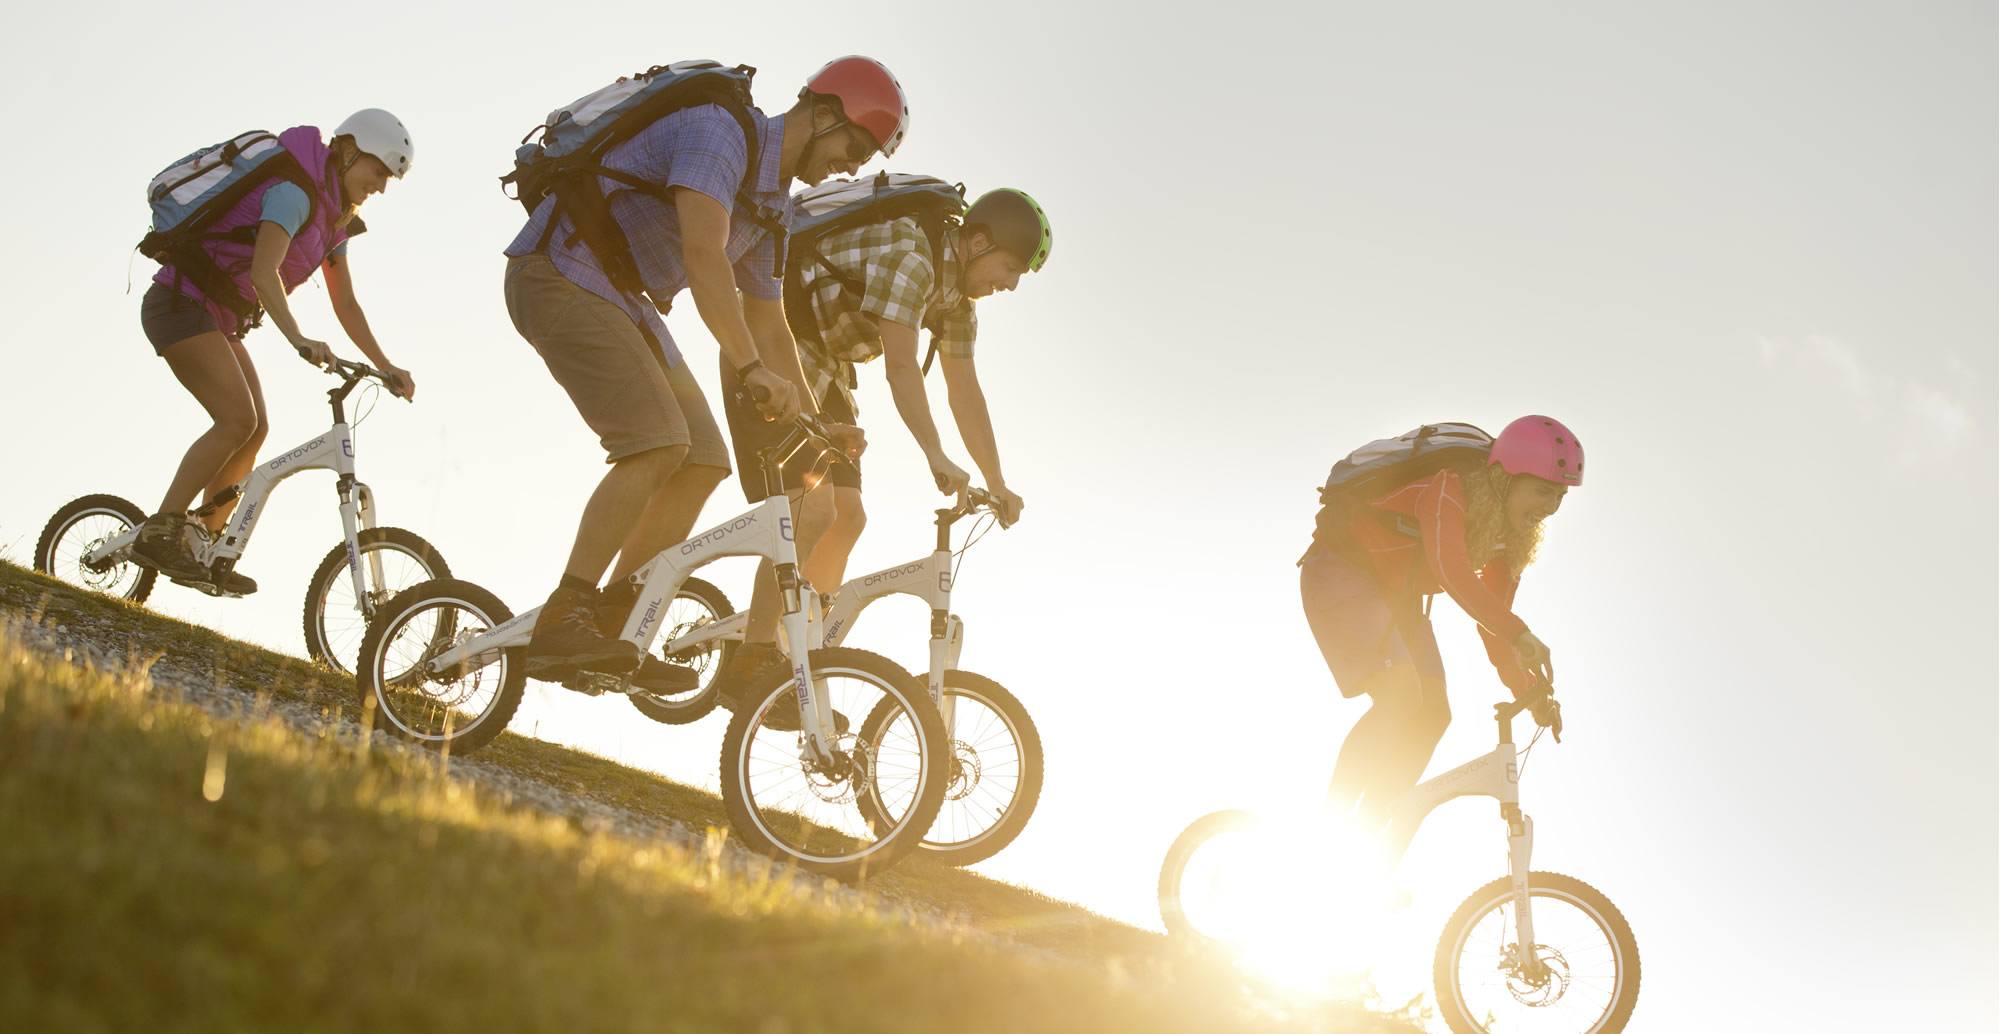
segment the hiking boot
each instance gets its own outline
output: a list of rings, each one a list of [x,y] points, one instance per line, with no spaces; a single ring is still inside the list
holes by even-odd
[[[690,692],[699,687],[700,675],[691,668],[670,662],[658,657],[646,656],[637,671],[633,673],[631,680],[633,686],[652,694],[674,694]]]
[[[184,513],[161,512],[150,516],[139,526],[137,538],[131,549],[131,558],[141,566],[153,569],[176,581],[196,583],[207,583],[211,573],[199,563],[196,550],[195,526]]]
[[[259,586],[253,579],[232,569],[218,573],[205,568],[198,579],[192,579],[170,576],[170,581],[193,588],[213,596],[240,597],[255,593]]]
[[[789,658],[773,644],[745,642],[739,645],[729,665],[717,676],[717,690],[720,703],[733,712],[756,703],[769,689],[792,680],[792,666]],[[802,727],[800,710],[795,693],[787,693],[766,712],[761,723],[763,728],[780,732],[798,732]],[[837,711],[832,715],[836,735],[845,735],[850,724],[846,716]]]
[[[595,625],[599,632],[607,638],[616,638],[623,632],[623,626],[639,597],[639,586],[626,579],[620,579],[599,590],[594,610]]]
[[[624,675],[638,668],[642,659],[636,646],[628,642],[603,635],[596,625],[596,607],[599,596],[595,590],[559,586],[551,595],[539,614],[523,661],[527,675],[546,680],[559,681],[570,673],[581,670]]]

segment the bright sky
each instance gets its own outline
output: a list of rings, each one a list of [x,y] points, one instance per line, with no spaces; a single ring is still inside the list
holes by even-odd
[[[1057,224],[1049,268],[981,309],[980,364],[1025,522],[975,548],[959,584],[971,667],[1014,688],[1039,720],[1051,767],[1042,806],[1022,839],[982,870],[1138,923],[1156,923],[1152,881],[1178,829],[1217,806],[1301,807],[1319,792],[1360,703],[1340,701],[1300,616],[1294,570],[1326,466],[1356,443],[1445,418],[1497,426],[1531,410],[1561,416],[1590,449],[1592,478],[1559,513],[1518,607],[1555,654],[1571,735],[1534,753],[1523,800],[1538,822],[1537,864],[1595,883],[1631,918],[1647,965],[1636,1030],[1765,1029],[1810,1017],[1814,1030],[1989,1029],[1996,1017],[1996,92],[1993,6],[1975,3],[1263,5],[1175,13],[1153,4],[990,6],[974,16],[840,5],[678,6],[584,2],[549,28],[546,4],[403,5],[342,27],[338,9],[181,4],[165,28],[157,4],[40,5],[16,12],[0,45],[0,99],[17,153],[0,168],[13,361],[0,389],[10,488],[0,496],[0,550],[26,563],[43,520],[69,497],[112,490],[151,508],[203,419],[138,331],[144,184],[168,160],[247,128],[333,123],[362,105],[394,109],[417,137],[414,173],[365,210],[373,231],[351,249],[357,288],[389,353],[418,376],[419,403],[383,402],[359,434],[360,463],[389,523],[413,528],[518,609],[547,595],[601,464],[591,436],[504,313],[499,251],[522,217],[496,190],[515,142],[550,109],[625,72],[692,55],[758,65],[759,100],[775,113],[825,58],[860,50],[890,63],[913,98],[914,129],[892,168],[1033,191]],[[339,536],[329,477],[287,482],[242,565],[265,589],[239,602],[162,586],[155,607],[297,654],[304,579]],[[1413,957],[1384,962],[1385,992],[1424,990],[1429,939],[1463,895],[1503,871],[1503,831],[1489,803],[1461,802],[1437,812],[1411,853]],[[679,730],[550,687],[516,726],[713,786],[720,718]],[[853,572],[923,556],[936,497],[874,369],[864,387],[871,517]],[[1468,622],[1448,602],[1437,609],[1457,713],[1437,768],[1486,749],[1497,686]],[[272,450],[323,430],[322,379],[267,329],[250,338],[273,412]],[[870,612],[855,642],[920,665],[926,621],[915,602]],[[685,305],[672,324],[713,395],[714,344]],[[304,327],[352,356],[315,283],[294,297]],[[740,604],[749,567],[710,570]],[[707,518],[742,508],[725,485]]]

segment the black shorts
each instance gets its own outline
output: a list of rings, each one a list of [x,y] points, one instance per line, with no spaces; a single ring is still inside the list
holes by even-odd
[[[168,285],[155,282],[143,296],[140,316],[142,329],[157,354],[163,354],[168,346],[201,334],[217,332],[219,328],[204,303],[188,296]]]
[[[744,394],[734,368],[725,357],[719,366],[724,412],[735,456],[739,481],[747,501],[755,505],[769,496],[758,454],[762,449],[780,444],[790,430],[784,425],[764,420]],[[828,481],[838,487],[861,489],[859,461],[808,445],[795,452],[782,466],[782,486],[787,491],[817,486]],[[820,411],[821,420],[831,423],[854,424],[856,417],[843,394],[833,391]]]

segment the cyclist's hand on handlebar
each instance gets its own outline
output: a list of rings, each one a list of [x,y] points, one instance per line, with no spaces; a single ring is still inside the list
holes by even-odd
[[[414,401],[414,380],[407,370],[390,365],[385,365],[380,370],[392,394],[407,400]]]
[[[1529,673],[1545,683],[1553,683],[1553,669],[1549,648],[1531,632],[1524,630],[1515,640],[1513,644],[1522,665]]]
[[[1002,529],[1009,527],[1019,519],[1025,504],[1021,496],[1002,485],[991,485],[988,490],[988,494],[993,497],[995,514]]]
[[[773,422],[788,423],[799,417],[801,402],[796,386],[787,378],[767,368],[759,366],[749,372],[742,382],[765,420]]]
[[[302,336],[291,341],[292,347],[307,361],[323,370],[331,370],[336,358],[329,345],[325,342]]]
[[[940,492],[946,495],[956,495],[963,491],[970,482],[969,474],[941,453],[930,458],[929,463],[934,480]]]
[[[1563,727],[1560,703],[1555,699],[1550,689],[1544,685],[1541,696],[1530,706],[1530,712],[1539,726],[1550,730],[1556,742],[1560,743]]]
[[[861,427],[847,424],[827,422],[823,424],[833,444],[849,459],[859,459],[867,447],[865,433]]]

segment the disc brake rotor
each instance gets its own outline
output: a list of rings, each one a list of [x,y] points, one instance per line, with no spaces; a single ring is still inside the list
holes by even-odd
[[[110,536],[103,536],[88,542],[79,555],[78,565],[82,571],[82,580],[93,589],[102,590],[120,580],[118,563],[107,559],[94,564],[82,559],[102,547]]]
[[[948,801],[961,800],[971,795],[981,782],[982,770],[977,751],[964,741],[953,740],[953,758],[945,796]]]
[[[830,767],[816,762],[809,744],[802,734],[800,764],[809,792],[824,802],[840,805],[851,803],[870,787],[872,780],[872,757],[867,746],[851,733],[835,738],[833,751],[834,763]]]
[[[1570,980],[1570,970],[1566,959],[1559,950],[1547,945],[1536,945],[1535,952],[1539,963],[1538,972],[1531,975],[1519,961],[1519,945],[1510,945],[1506,953],[1507,958],[1503,967],[1507,974],[1507,985],[1510,993],[1515,1000],[1531,1008],[1541,1008],[1553,1005],[1565,996]]]
[[[454,673],[433,673],[428,669],[432,658],[468,642],[483,632],[465,628],[447,642],[435,645],[422,656],[412,670],[423,674],[423,681],[448,692],[426,692],[432,700],[449,707],[461,705],[478,693],[482,686],[487,665],[468,672],[461,670]]]

